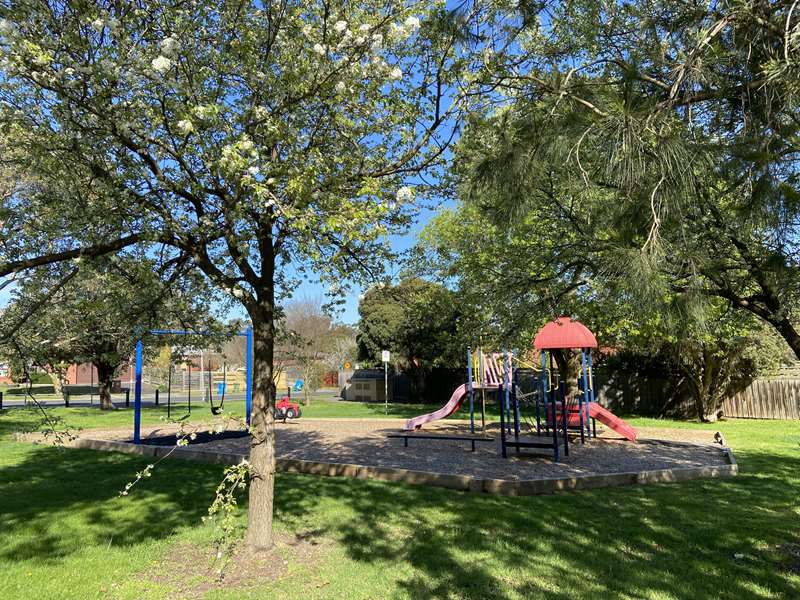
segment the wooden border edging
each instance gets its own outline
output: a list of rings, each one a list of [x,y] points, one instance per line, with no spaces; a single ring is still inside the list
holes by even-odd
[[[277,471],[292,473],[398,482],[415,485],[426,485],[462,491],[512,496],[523,496],[549,494],[561,491],[572,491],[624,485],[677,482],[703,478],[715,478],[738,475],[738,465],[731,448],[720,448],[728,464],[588,475],[569,477],[525,480],[483,479],[463,475],[447,474],[390,467],[368,466],[343,463],[330,463],[293,459],[276,459]],[[75,442],[75,447],[94,450],[113,451],[155,458],[165,457],[225,464],[236,464],[246,457],[240,453],[197,450],[186,447],[135,445],[128,442],[88,439],[80,439]]]

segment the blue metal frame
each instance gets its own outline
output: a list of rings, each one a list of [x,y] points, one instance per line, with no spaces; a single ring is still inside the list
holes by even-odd
[[[587,349],[582,349],[581,353],[582,357],[582,372],[583,394],[585,410],[585,418],[583,422],[585,425],[587,437],[591,437],[591,430],[589,414],[589,401],[588,374]]]
[[[510,402],[511,374],[512,368],[507,349],[503,350],[501,356],[503,363],[503,382],[505,390],[504,394],[506,417],[506,421],[508,429],[508,433],[511,433],[511,409]],[[501,411],[503,408],[501,405]]]
[[[134,444],[141,444],[140,430],[141,428],[141,398],[143,359],[143,344],[141,339],[137,341],[135,353],[135,390],[134,413]]]
[[[134,423],[134,444],[141,444],[142,375],[143,365],[143,342],[140,338],[136,343],[135,366],[135,378]],[[252,400],[253,342],[253,331],[251,327],[244,331],[233,335],[245,337],[247,353],[246,364],[246,421],[249,427]],[[206,331],[197,331],[162,329],[156,329],[146,332],[151,335],[208,335]]]
[[[542,401],[546,433],[549,432],[549,428],[548,419],[549,421],[548,406],[549,380],[547,368],[547,351],[541,351],[542,375]],[[537,434],[541,432],[538,430]]]
[[[246,423],[249,427],[251,421],[252,401],[252,387],[253,365],[253,328],[248,328],[244,334],[246,338],[246,419]]]

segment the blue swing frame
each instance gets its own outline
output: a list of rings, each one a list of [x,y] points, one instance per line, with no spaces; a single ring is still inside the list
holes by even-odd
[[[137,341],[135,353],[135,386],[134,409],[134,435],[133,444],[141,445],[141,426],[142,392],[143,350],[143,341],[141,338]],[[251,327],[234,335],[246,338],[246,423],[250,424],[252,398],[253,342],[253,331]],[[201,331],[155,329],[147,332],[148,335],[207,335]]]

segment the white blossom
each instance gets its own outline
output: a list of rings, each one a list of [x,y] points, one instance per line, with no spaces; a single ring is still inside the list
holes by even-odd
[[[177,39],[172,35],[160,41],[160,48],[162,56],[170,57],[174,57],[177,53],[179,48],[179,44]]]
[[[193,122],[187,119],[183,119],[177,122],[177,128],[182,134],[187,135],[194,131],[194,127]]]
[[[160,74],[163,74],[169,70],[172,65],[172,61],[165,56],[161,55],[154,59],[151,63],[153,70]]]
[[[276,181],[277,180],[273,177],[271,177],[267,179],[266,182],[267,185],[271,185],[275,183]]]
[[[315,52],[320,55],[324,55],[326,52],[325,47],[319,43],[315,43],[313,47],[314,52]]]
[[[404,25],[407,30],[412,32],[420,27],[420,20],[415,16],[408,16],[404,22]]]
[[[403,204],[413,201],[414,197],[414,193],[412,189],[407,186],[403,186],[397,190],[396,197],[397,202]]]
[[[347,29],[347,25],[348,25],[347,21],[342,20],[338,20],[334,25],[333,28],[336,32],[341,33]]]
[[[394,67],[390,72],[388,77],[392,80],[397,81],[402,79],[403,75],[403,74],[402,70],[398,67]]]
[[[260,173],[260,168],[257,166],[250,166],[247,170],[250,175],[254,177]]]
[[[8,20],[0,17],[0,34],[8,36],[14,32],[14,28],[13,24]]]
[[[345,92],[346,90],[346,85],[344,82],[340,81],[336,84],[335,88],[336,92],[340,94]]]
[[[361,32],[366,32],[370,30],[371,28],[372,27],[368,24],[363,24],[359,26],[358,30]]]
[[[98,18],[94,20],[93,20],[91,24],[92,28],[99,33],[103,33],[102,32],[105,27],[105,22],[102,18]]]

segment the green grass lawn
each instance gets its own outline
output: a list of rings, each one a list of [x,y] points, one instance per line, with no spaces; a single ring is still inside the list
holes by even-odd
[[[723,431],[738,457],[742,474],[735,478],[620,488],[526,498],[505,498],[389,483],[279,474],[276,492],[276,529],[284,539],[302,538],[315,549],[310,556],[292,557],[290,546],[280,549],[289,562],[281,579],[208,592],[208,598],[567,598],[797,598],[800,590],[800,561],[778,548],[789,543],[800,549],[800,422],[730,421],[713,426]],[[174,581],[178,572],[204,560],[182,550],[186,544],[207,545],[212,530],[201,522],[220,476],[220,466],[180,461],[165,462],[132,496],[118,497],[118,491],[146,461],[117,454],[36,446],[10,441],[10,432],[35,425],[36,415],[25,410],[8,410],[0,416],[0,598],[135,598],[192,597]],[[89,409],[74,409],[69,419],[104,426],[117,419],[127,424],[128,413],[96,414]],[[698,427],[690,423],[635,419],[632,424],[643,426]],[[346,406],[338,415],[373,416],[370,406]],[[305,414],[334,415],[334,408],[320,403]],[[405,408],[394,408],[399,416],[406,416]]]
[[[123,404],[117,403],[118,409],[110,411],[101,411],[97,405],[66,408],[62,406],[48,408],[48,414],[60,420],[71,429],[110,428],[118,428],[133,427],[133,407],[125,408]],[[301,407],[303,418],[387,418],[384,404],[339,401],[322,399],[313,399],[310,405]],[[185,416],[187,422],[204,422],[213,420],[208,404],[193,403],[191,415],[188,411],[188,407],[185,403],[172,407],[171,417],[175,420]],[[439,408],[439,406],[414,404],[390,404],[388,408],[388,418],[409,418]],[[145,406],[142,412],[142,424],[146,426],[162,424],[167,418],[167,408],[163,404],[159,406]],[[226,401],[224,407],[226,412],[241,417],[245,415],[245,401]],[[37,426],[44,416],[40,412],[30,411],[26,420],[32,428]],[[13,408],[7,414],[14,415],[16,411],[25,409]],[[462,418],[468,418],[468,413],[463,413]]]

